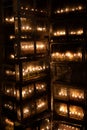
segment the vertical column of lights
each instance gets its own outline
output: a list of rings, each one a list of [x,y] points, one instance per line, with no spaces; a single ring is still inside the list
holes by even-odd
[[[48,66],[46,62],[42,60],[39,61],[35,62],[37,61],[23,62],[22,65],[22,69],[23,81],[31,80],[32,77],[32,79],[34,78],[38,78],[38,76],[41,76],[46,73],[44,73],[48,68]],[[36,50],[36,54],[46,53],[46,49],[47,49],[45,42],[41,41],[37,41],[35,40],[37,39],[33,39],[36,41],[30,41],[26,42],[27,41],[21,42],[20,41],[21,56],[26,56],[28,54],[35,54],[35,50]],[[35,102],[36,104],[36,109],[37,113],[44,111],[46,108],[47,110],[48,105],[47,101],[47,97],[40,97],[42,98],[35,99],[34,103],[32,102],[31,102],[29,107],[29,104],[25,104],[25,106],[23,106],[23,118],[29,117],[33,114],[35,114]],[[29,25],[29,21],[30,22],[27,18],[22,18],[20,19],[21,23],[21,32],[26,33],[32,31],[33,28]],[[22,99],[24,99],[32,95],[33,93],[34,95],[34,88],[33,84],[29,86],[24,86],[22,89]],[[46,84],[42,83],[36,83],[35,85],[36,93],[43,91],[46,91]],[[45,27],[41,27],[37,26],[36,30],[41,32],[45,32],[46,30],[46,28]],[[17,65],[16,68],[16,79],[19,80],[19,69]],[[18,118],[20,121],[21,117],[21,112],[19,107],[17,114],[18,112]],[[24,7],[21,7],[21,11],[24,10]],[[34,12],[35,10],[36,9],[32,9],[31,12]],[[26,8],[26,11],[30,9],[28,8]],[[20,38],[24,38],[26,37],[22,37]],[[33,111],[34,109],[34,113]],[[19,96],[18,97],[19,99]]]

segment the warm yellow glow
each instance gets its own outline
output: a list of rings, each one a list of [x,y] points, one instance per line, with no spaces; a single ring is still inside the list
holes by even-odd
[[[58,94],[59,96],[63,96],[66,97],[67,95],[67,90],[63,88],[62,87]]]
[[[12,126],[14,126],[14,122],[13,122],[10,120],[6,118],[5,121],[6,123]]]
[[[47,90],[46,89],[46,84],[44,83],[36,83],[36,90],[41,91]]]
[[[43,42],[38,41],[36,44],[36,49],[37,53],[42,53],[46,52],[46,44],[47,43]]]
[[[14,76],[15,75],[15,71],[7,70],[6,69],[6,74],[10,76],[10,75]]]
[[[63,116],[67,115],[68,111],[67,109],[67,105],[63,103],[59,103],[61,104],[55,105],[55,110],[59,115],[63,115]]]
[[[82,108],[77,106],[70,106],[69,110],[70,112],[69,113],[71,118],[75,118],[79,120],[83,119],[84,115],[84,112]]]
[[[70,96],[71,98],[80,99],[84,99],[84,92],[80,90],[74,89],[70,89]]]
[[[14,17],[9,17],[11,18],[5,18],[5,21],[11,23],[15,22],[14,21]]]
[[[60,9],[59,9],[54,13],[65,13],[73,11],[78,11],[83,10],[83,8],[80,4],[79,6],[73,7],[67,7]]]
[[[82,35],[83,33],[83,29],[78,29],[80,30],[70,31],[69,34],[72,35]]]
[[[57,52],[52,53],[51,56],[52,60],[58,61],[56,60],[62,61],[66,60],[67,61],[78,61],[82,59],[82,53],[81,52],[77,52],[75,53],[67,51],[68,52],[63,53]]]
[[[61,30],[62,31],[58,31],[54,32],[54,36],[59,36],[66,35],[66,32]]]
[[[34,91],[34,86],[32,84],[31,86],[27,86],[22,89],[22,97],[25,98],[31,96]]]
[[[37,27],[37,31],[46,31],[46,28],[44,27]]]
[[[14,39],[16,37],[14,35],[10,35],[10,39]]]
[[[65,124],[59,124],[58,129],[59,130],[81,130],[79,128]]]
[[[42,99],[38,99],[36,103],[37,105],[37,110],[40,111],[38,110],[43,110],[47,108],[47,100],[43,98]]]
[[[10,56],[11,59],[14,59],[15,57],[12,53]]]

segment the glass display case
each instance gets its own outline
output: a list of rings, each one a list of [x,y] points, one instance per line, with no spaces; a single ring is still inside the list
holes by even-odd
[[[55,103],[54,108],[55,106],[55,111],[58,115],[67,116],[68,116],[68,109],[67,104],[63,103]]]
[[[54,43],[53,45],[52,43],[51,49],[52,47],[51,52],[51,60],[55,62],[62,61],[82,61],[82,47],[81,46],[77,44],[78,45],[73,44],[75,45],[71,44],[66,44],[68,43],[63,44],[59,43],[61,44]]]
[[[41,97],[41,98],[36,100],[36,108],[38,113],[42,112],[43,111],[48,109],[48,101],[47,97]]]
[[[79,120],[83,120],[84,118],[84,110],[80,107],[72,105],[71,104],[69,108],[69,112],[70,118],[73,118]]]
[[[73,105],[69,105],[69,106],[65,103],[61,103],[55,102],[54,108],[56,113],[61,116],[65,116],[69,118],[72,118],[78,120],[83,120],[84,118],[84,109],[81,107]],[[68,115],[69,113],[69,117]]]
[[[38,78],[38,76],[44,76],[42,75],[46,74],[46,72],[48,69],[48,62],[44,60],[45,61],[41,60],[38,60],[40,61],[36,61],[24,62],[22,64],[22,71],[23,81],[29,80],[36,77]],[[19,75],[20,77],[19,71],[19,67],[17,64],[16,69],[16,79],[19,80]]]
[[[62,84],[60,84],[54,83],[53,88],[54,86],[54,98],[57,99],[66,100],[70,101],[71,100],[80,102],[84,102],[85,104],[86,97],[85,99],[86,94],[85,96],[85,90],[77,87],[75,86],[68,85]]]
[[[8,12],[7,13],[5,9],[4,20],[5,25],[6,23],[7,29],[6,29],[8,36],[8,48],[6,45],[6,53],[10,53],[7,55],[5,55],[7,60],[4,60],[3,71],[4,71],[3,80],[3,88],[2,86],[3,94],[3,113],[4,117],[7,109],[12,114],[10,118],[17,116],[13,120],[13,122],[17,121],[21,123],[24,123],[24,126],[28,125],[27,123],[28,121],[32,122],[38,120],[38,117],[40,120],[40,113],[44,118],[45,114],[44,113],[48,111],[50,109],[49,106],[48,96],[50,99],[50,94],[49,92],[50,88],[49,61],[49,57],[48,53],[49,49],[48,40],[49,31],[48,8],[48,1],[41,0],[43,1],[37,0],[33,1],[29,0],[25,1],[23,0],[17,1],[19,0],[13,0],[12,3],[12,11],[10,16],[10,11],[11,11],[8,7],[9,1],[7,5]],[[26,123],[22,122],[26,120]],[[8,113],[9,117],[10,113]]]

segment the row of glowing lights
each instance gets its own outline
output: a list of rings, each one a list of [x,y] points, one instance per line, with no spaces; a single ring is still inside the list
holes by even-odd
[[[78,107],[70,107],[70,111],[69,114],[72,116],[76,116],[81,118],[81,120],[84,116],[84,114],[82,109]],[[61,105],[59,108],[59,112],[64,113],[62,114],[67,114],[68,112],[67,107],[66,105]]]
[[[41,66],[36,65],[38,66],[31,65],[30,66],[26,66],[26,69],[23,69],[23,76],[27,74],[28,73],[33,73],[43,71],[47,68],[46,67],[45,65]],[[6,69],[6,74],[9,75],[13,75],[14,76],[15,75],[15,71],[7,70]],[[17,72],[17,75],[19,75],[19,72]]]
[[[29,73],[35,73],[43,71],[47,68],[46,67],[45,65],[41,66],[35,65],[37,66],[31,65],[33,66],[29,65],[31,66],[26,66],[26,69],[23,69],[23,76],[24,76]],[[19,73],[16,74],[19,75]]]
[[[51,54],[52,59],[55,60],[79,60],[80,59],[81,61],[82,57],[82,53],[81,52],[73,53],[72,53],[68,51],[64,53],[56,52]]]
[[[46,106],[47,105],[47,101],[43,100],[45,101],[41,100],[38,100],[36,104],[37,104],[37,110],[38,110]],[[11,111],[13,109],[13,105],[8,103],[9,104],[5,103],[4,106],[5,107],[10,109]],[[28,112],[29,108],[30,107],[25,107],[23,113],[28,113],[29,111]]]
[[[34,86],[30,87],[27,88],[25,87],[26,88],[22,90],[22,97],[24,97],[29,94],[33,93],[34,89]],[[37,84],[36,86],[36,90],[45,90],[45,84]],[[14,96],[16,95],[16,90],[11,89],[11,88],[7,89],[6,88],[6,93],[9,94],[13,93],[14,90]],[[17,93],[19,96],[18,92]]]
[[[24,49],[24,51],[29,50],[34,50],[34,45],[29,45],[25,44],[23,45],[22,43],[21,48],[22,52]],[[36,44],[36,48],[41,50],[44,49],[45,49],[45,45],[43,44]]]
[[[28,11],[26,10],[34,12],[35,10],[35,12],[46,13],[46,11],[42,10],[35,9],[33,8],[25,7],[25,9],[22,5],[21,10],[25,11],[24,10]]]
[[[72,8],[67,7],[63,9],[58,9],[55,13],[61,14],[59,13],[65,13],[74,11],[78,11],[83,10],[83,7],[79,5],[80,6],[74,7],[70,7]]]
[[[82,35],[83,33],[83,29],[81,29],[77,30],[69,31],[69,35]],[[59,30],[61,31],[57,31],[52,34],[55,36],[61,36],[66,35],[66,31],[64,30]]]
[[[66,129],[71,130],[80,130],[80,129],[73,126],[68,125],[64,124],[60,124],[58,130],[68,130]]]
[[[70,97],[75,98],[84,99],[84,93],[77,91],[72,90],[68,92],[70,93]],[[59,96],[63,96],[67,97],[68,95],[67,96],[67,91],[63,89],[61,89],[61,90],[58,94]]]
[[[24,26],[22,26],[21,29],[23,31],[29,31],[33,30],[30,26],[26,25]],[[39,31],[46,31],[46,27],[37,27],[36,30]],[[17,30],[17,27],[16,28]]]

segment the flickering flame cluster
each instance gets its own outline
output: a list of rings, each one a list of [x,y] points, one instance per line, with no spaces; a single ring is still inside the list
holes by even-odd
[[[46,86],[48,85],[44,82],[37,82],[39,83],[35,83],[35,85],[34,84],[31,84],[22,88],[22,97],[23,99],[29,97],[33,95],[35,91],[37,92],[41,92],[46,91]],[[15,89],[15,86],[13,86],[7,87],[9,86],[5,87],[5,89],[3,90],[6,95],[14,97],[18,99],[20,98],[20,94],[18,89]],[[34,85],[35,86],[35,90],[34,87]]]
[[[70,125],[60,123],[58,129],[59,130],[79,130],[81,129]]]
[[[35,77],[40,75],[44,73],[47,68],[48,70],[48,65],[45,63],[40,64],[39,62],[35,63],[37,62],[32,62],[30,65],[30,62],[26,62],[28,63],[24,63],[23,66],[22,70],[23,80],[28,80],[34,76]],[[16,77],[17,80],[19,80],[19,68],[17,65],[15,71],[16,69],[16,72],[12,70],[9,69],[8,68],[5,72],[6,75],[12,77],[10,78],[15,77]]]
[[[42,97],[42,98],[35,100],[29,104],[27,104],[23,106],[23,118],[30,117],[32,114],[37,114],[34,112],[37,111],[37,113],[41,112],[45,110],[48,108],[48,101],[47,101],[47,98]],[[11,102],[7,102],[4,104],[4,106],[6,109],[9,109],[9,110],[14,110],[14,111],[17,111],[18,119],[21,119],[21,115],[22,114],[20,108],[17,108],[17,106],[16,106],[16,109],[14,109],[14,106],[15,104],[12,103]],[[36,104],[36,105],[35,105]],[[35,107],[36,106],[36,107]]]
[[[21,50],[23,54],[34,53],[34,43],[32,42],[21,42]],[[46,44],[43,42],[38,41],[36,44],[36,52],[38,53],[42,53],[46,52]]]
[[[80,11],[84,9],[83,6],[79,5],[75,7],[68,7],[56,10],[55,13],[55,14],[66,13],[76,11]]]
[[[79,28],[81,29],[73,29],[72,31],[72,29],[68,31],[68,34],[71,35],[82,35],[83,33],[83,29]],[[54,34],[52,35],[57,36],[62,36],[66,35],[66,30],[58,30],[52,33]]]
[[[47,119],[44,119],[41,124],[40,126],[40,130],[50,130],[51,128],[50,121],[47,117]]]
[[[28,104],[24,106],[23,106],[23,118],[27,118],[27,117],[30,117],[32,114],[36,114],[35,112],[37,111],[38,114],[38,113],[43,111],[46,110],[48,106],[47,99],[43,97],[43,98],[38,99],[36,101],[30,103],[30,105]],[[17,114],[18,114],[18,119],[21,119],[21,112],[20,109],[17,110]],[[36,105],[35,105],[36,104]],[[35,106],[36,106],[36,107]]]
[[[55,105],[55,110],[58,114],[63,116],[67,116],[68,112],[69,113],[70,118],[79,119],[77,120],[82,120],[84,117],[84,112],[82,108],[77,106],[71,105],[69,107],[69,111],[68,111],[68,107],[67,104],[61,103],[57,105]]]
[[[69,99],[68,98],[72,100],[80,100],[78,101],[83,100],[85,99],[84,91],[79,89],[69,88],[68,89],[63,87],[59,88],[55,87],[57,88],[54,88],[54,97],[59,98],[63,98],[67,99],[65,98]]]
[[[55,52],[51,54],[51,57],[53,61],[81,61],[82,59],[82,53],[78,51],[78,52],[75,53],[73,52],[68,51],[64,53],[62,52]]]
[[[39,13],[43,13],[46,14],[47,13],[46,10],[39,9],[35,8],[34,10],[34,8],[26,7],[21,6],[21,10],[26,11],[35,12]]]

